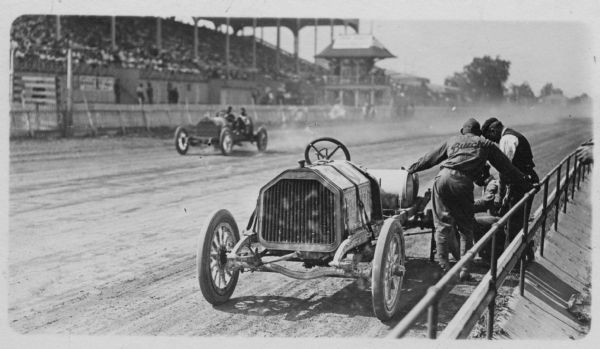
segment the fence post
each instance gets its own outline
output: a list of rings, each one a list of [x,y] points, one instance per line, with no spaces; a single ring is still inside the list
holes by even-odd
[[[40,113],[39,108],[39,104],[36,103],[36,107],[35,122],[35,130],[39,131],[41,130]]]
[[[543,258],[544,252],[544,246],[546,230],[547,208],[548,191],[548,187],[549,177],[547,177],[544,182],[543,206],[542,215],[543,215],[542,226],[540,245],[540,254]]]
[[[434,262],[434,249],[436,248],[435,243],[435,224],[432,229],[431,237],[430,242],[430,257],[429,255],[430,262]]]
[[[505,239],[504,245],[504,249],[505,251],[508,247],[511,241],[509,231],[512,218],[512,216],[508,216],[506,224],[504,227]],[[507,212],[511,210],[512,208],[512,203],[509,202],[509,204]]]
[[[145,127],[148,132],[150,131],[149,125],[142,102],[140,102],[139,105]]]
[[[171,114],[170,113],[169,108],[166,108],[166,112],[167,118],[169,121],[169,126],[171,126],[171,122],[172,122],[171,118]],[[177,124],[174,126],[177,127]]]
[[[527,253],[528,244],[529,244],[528,240],[529,226],[528,228],[529,223],[528,210],[532,198],[527,194],[524,207],[524,214],[523,221],[524,219],[523,228],[523,232],[522,243],[525,247],[524,251],[522,252],[520,266],[520,274],[519,283],[520,295],[522,296],[524,295],[525,261],[525,257]]]
[[[428,338],[431,339],[436,339],[437,335],[438,312],[438,304],[439,302],[437,294],[434,303],[431,304],[428,309]]]
[[[557,230],[558,222],[558,216],[560,208],[560,196],[561,192],[560,188],[561,174],[562,162],[557,169],[556,191],[556,203],[554,226],[554,230],[556,231]]]
[[[29,137],[33,137],[33,131],[31,125],[30,116],[30,112],[28,111],[25,112],[26,116],[26,119],[25,119],[27,127]]]
[[[117,113],[119,118],[121,131],[124,136],[126,133],[126,128],[121,110],[117,110]]]
[[[564,200],[563,213],[566,213],[567,204],[568,200],[569,192],[569,182],[570,178],[569,174],[570,168],[570,155],[567,159],[566,168],[565,179],[566,177],[565,184],[565,189],[564,187],[565,193]]]
[[[490,275],[491,273],[490,287],[493,291],[494,295],[492,299],[488,305],[488,312],[487,335],[487,339],[493,339],[493,329],[495,309],[495,302],[497,289],[496,288],[497,269],[496,250],[496,246],[497,242],[496,236],[498,232],[497,225],[492,237],[491,246]]]
[[[573,181],[571,195],[571,199],[573,200],[574,198],[575,188],[577,180],[577,170],[578,160],[576,156],[574,158],[573,177]]]
[[[488,314],[487,331],[486,336],[488,340],[494,339],[493,338],[493,329],[495,313],[495,302],[497,294],[497,291],[495,281],[490,281],[490,288],[492,288],[493,295],[492,299],[488,305]]]

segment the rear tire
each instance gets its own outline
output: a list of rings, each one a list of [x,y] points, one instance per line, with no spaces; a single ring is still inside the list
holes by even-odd
[[[237,225],[231,213],[228,210],[222,209],[213,213],[203,227],[198,242],[196,263],[198,280],[201,291],[205,299],[210,303],[214,305],[222,304],[228,301],[232,294],[236,286],[239,275],[239,270],[233,271],[229,271],[226,267],[227,261],[226,254],[231,251],[240,238]]]
[[[219,140],[219,146],[221,150],[222,154],[226,156],[231,154],[233,146],[233,138],[231,132],[228,128],[223,128],[220,135]]]
[[[402,227],[399,221],[389,217],[384,223],[377,241],[373,260],[372,279],[372,301],[374,312],[377,318],[382,321],[390,320],[398,311],[400,304],[401,292],[405,271],[405,248]]]
[[[175,130],[175,132],[174,141],[176,150],[180,155],[184,155],[186,154],[188,150],[190,145],[187,131],[184,127],[180,126]]]
[[[264,127],[260,127],[256,135],[256,140],[257,148],[259,152],[263,152],[267,149],[268,139],[268,135],[266,130]]]

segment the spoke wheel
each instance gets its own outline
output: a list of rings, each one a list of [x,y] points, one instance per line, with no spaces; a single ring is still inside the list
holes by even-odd
[[[397,220],[390,218],[385,221],[377,241],[373,262],[372,277],[372,301],[375,314],[381,321],[386,321],[392,318],[399,309],[401,294],[405,272],[405,248],[401,225]]]
[[[222,209],[213,213],[210,219],[205,225],[202,230],[198,244],[197,261],[197,273],[199,285],[204,298],[210,303],[214,305],[218,305],[226,302],[231,296],[236,286],[239,275],[239,270],[232,271],[227,264],[227,255],[233,248],[239,239],[239,233],[237,225],[233,217],[229,211]]]
[[[190,145],[189,143],[188,134],[185,128],[184,128],[180,126],[176,129],[174,139],[175,147],[178,153],[182,155],[186,154],[188,150]]]
[[[224,128],[223,129],[220,135],[219,142],[220,148],[223,155],[227,155],[231,154],[233,146],[233,140],[230,129]]]
[[[264,152],[267,148],[268,139],[268,135],[266,130],[264,127],[260,127],[256,135],[256,140],[257,148],[259,152]]]

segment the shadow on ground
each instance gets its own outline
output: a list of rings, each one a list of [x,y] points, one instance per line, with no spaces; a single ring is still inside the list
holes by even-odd
[[[361,316],[368,317],[373,317],[371,289],[360,287],[360,281],[355,281],[328,297],[316,298],[316,293],[307,298],[300,298],[281,296],[250,296],[233,298],[225,304],[214,308],[218,310],[231,313],[255,316],[277,316],[284,315],[285,320],[292,321],[305,320],[324,313],[329,313],[345,315],[349,317]],[[425,294],[428,288],[441,278],[440,270],[437,265],[424,258],[407,259],[407,271],[402,292],[402,301],[399,313],[391,320],[384,323],[391,327],[396,325],[418,302]],[[448,321],[462,303],[466,297],[455,295],[450,295],[446,297],[461,299],[450,299],[449,302],[454,303],[461,301],[456,307],[449,306],[440,315],[440,321]],[[417,326],[422,326],[426,322],[424,318]]]

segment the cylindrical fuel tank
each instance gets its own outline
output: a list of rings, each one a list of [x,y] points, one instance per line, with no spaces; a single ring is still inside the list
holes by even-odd
[[[391,209],[408,208],[415,204],[416,198],[418,193],[419,185],[418,176],[415,174],[409,174],[405,169],[369,169],[368,173],[377,179],[380,185],[381,193],[381,198],[383,209]]]

